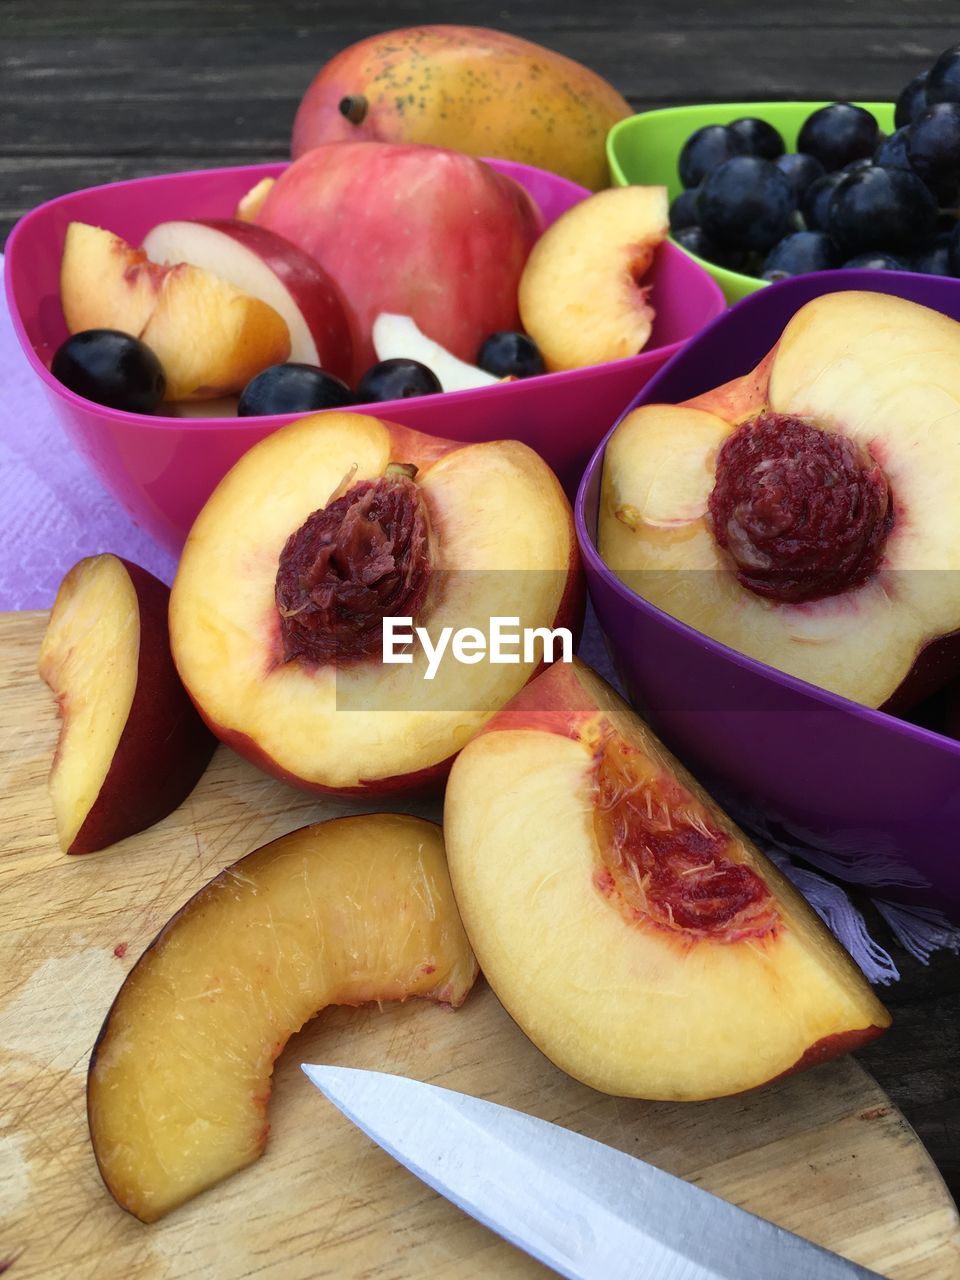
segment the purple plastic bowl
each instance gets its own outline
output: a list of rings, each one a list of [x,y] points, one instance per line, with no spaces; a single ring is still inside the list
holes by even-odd
[[[738,813],[759,812],[818,849],[834,854],[847,869],[843,878],[868,886],[877,897],[936,906],[960,920],[960,742],[825,691],[736,652],[667,615],[629,590],[600,559],[595,543],[602,463],[608,434],[588,464],[576,501],[576,525],[591,597],[613,659],[632,701],[689,767],[731,799]],[[770,350],[794,312],[815,296],[849,288],[898,295],[960,319],[960,280],[901,273],[839,270],[790,279],[749,296],[708,327],[652,379],[624,413],[644,403],[679,403],[751,370]]]
[[[6,247],[6,290],[15,331],[65,430],[83,456],[137,522],[167,548],[177,554],[200,508],[226,471],[252,445],[299,414],[248,418],[170,418],[143,416],[108,409],[77,397],[51,376],[46,364],[67,333],[59,301],[59,266],[67,224],[74,219],[102,225],[137,245],[157,222],[179,218],[231,217],[238,201],[260,178],[278,175],[286,166],[275,164],[193,172],[128,181],[78,191],[43,204],[22,218],[11,234]],[[657,315],[648,349],[636,356],[600,366],[440,396],[383,403],[371,409],[376,415],[433,435],[468,442],[514,437],[528,444],[549,461],[572,497],[589,456],[610,423],[639,388],[678,350],[681,344],[726,307],[719,286],[683,252],[665,243],[658,252],[650,277]],[[493,159],[491,165],[520,182],[537,201],[549,223],[590,193],[563,178],[520,164]]]

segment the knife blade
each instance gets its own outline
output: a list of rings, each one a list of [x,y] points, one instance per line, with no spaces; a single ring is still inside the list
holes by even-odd
[[[552,1123],[482,1099],[396,1075],[348,1068],[302,1064],[302,1069],[322,1093],[362,1131],[420,1179],[496,1233],[570,1280],[883,1280],[875,1274],[626,1153]]]

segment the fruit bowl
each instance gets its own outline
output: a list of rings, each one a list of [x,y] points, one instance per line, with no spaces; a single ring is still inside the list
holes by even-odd
[[[223,475],[248,448],[297,415],[232,418],[142,416],[103,407],[74,395],[48,373],[48,360],[67,334],[59,299],[59,264],[67,226],[73,219],[106,226],[137,245],[155,224],[165,219],[231,217],[239,199],[264,177],[277,176],[285,166],[274,164],[192,172],[134,180],[77,191],[41,205],[18,222],[7,243],[5,279],[8,301],[16,333],[65,430],[85,459],[138,523],[171,552],[178,552],[198,511]],[[537,450],[556,471],[572,496],[592,449],[623,406],[682,344],[724,309],[723,293],[701,267],[673,245],[663,244],[650,274],[657,316],[648,348],[638,355],[607,364],[484,388],[377,404],[377,416],[464,443],[515,437]],[[589,192],[557,176],[521,164],[492,160],[491,165],[519,181],[539,203],[548,224]]]
[[[656,110],[632,116],[614,126],[607,138],[608,160],[615,185],[662,184],[667,185],[671,201],[684,190],[676,166],[685,140],[696,130],[711,123],[725,125],[745,116],[755,116],[774,126],[782,135],[788,151],[795,150],[799,130],[810,113],[828,104],[823,101],[759,102],[698,105]],[[690,254],[719,283],[728,301],[733,303],[766,286],[767,282],[759,278],[724,268]],[[882,130],[892,132],[894,125],[894,103],[858,103],[873,114]]]
[[[576,524],[591,598],[613,659],[632,701],[697,776],[714,785],[743,817],[755,812],[790,836],[829,854],[846,879],[873,887],[879,897],[935,905],[960,919],[960,866],[956,854],[956,834],[960,820],[960,743],[933,730],[847,700],[745,656],[669,616],[627,588],[600,557],[595,543],[602,467],[608,436],[590,460],[576,499]],[[631,405],[681,402],[751,370],[765,355],[796,310],[821,294],[853,289],[896,295],[960,319],[960,281],[903,272],[826,271],[785,281],[750,296],[715,321],[652,379]]]

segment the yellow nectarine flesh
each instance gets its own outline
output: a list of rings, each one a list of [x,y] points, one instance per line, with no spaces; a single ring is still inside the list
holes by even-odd
[[[60,272],[60,296],[67,327],[71,334],[90,329],[110,328],[135,336],[140,336],[157,302],[168,269],[149,262],[145,253],[131,246],[119,236],[101,228],[73,221],[67,228]]]
[[[392,464],[414,464],[417,478],[406,482],[426,516],[430,582],[414,620],[437,641],[443,627],[489,630],[491,615],[514,617],[525,627],[553,627],[577,569],[571,514],[555,476],[533,451],[516,441],[457,445],[358,414],[328,412],[290,424],[252,448],[222,481],[194,523],[183,553],[171,597],[171,639],[180,675],[213,731],[257,763],[302,786],[336,790],[379,786],[441,765],[531,677],[538,663],[523,660],[513,665],[443,661],[432,680],[424,679],[429,657],[418,643],[408,666],[382,663],[379,629],[371,652],[353,653],[337,639],[338,662],[321,645],[311,654],[284,642],[300,606],[278,599],[278,571],[288,538],[321,520],[320,511],[383,480]],[[408,615],[412,603],[406,594],[387,612]],[[297,581],[314,580],[310,565],[297,568]],[[326,572],[326,549],[317,557],[317,572]]]
[[[171,657],[167,619],[169,587],[140,567],[108,553],[82,560],[69,571],[60,586],[41,646],[38,671],[56,695],[62,719],[60,736],[49,781],[60,847],[69,854],[84,854],[103,849],[161,820],[182,802],[202,775],[216,744],[183,688]]]
[[[649,339],[655,314],[645,279],[656,250],[666,236],[669,222],[667,188],[633,186],[603,190],[569,209],[544,232],[531,251],[519,285],[519,306],[524,328],[536,342],[550,370],[572,369],[632,356],[643,350]]]
[[[255,184],[238,202],[235,212],[236,220],[247,222],[254,222],[259,211],[267,197],[275,182],[275,178],[265,177]]]
[[[855,1047],[887,1027],[890,1019],[854,965],[797,891],[733,824],[628,706],[588,667],[556,663],[503,708],[455,760],[445,797],[444,826],[451,876],[465,927],[487,980],[518,1024],[555,1064],[593,1088],[619,1095],[683,1101],[734,1094]]]
[[[165,399],[169,402],[213,400],[241,391],[250,379],[270,365],[287,360],[291,349],[290,331],[281,315],[268,303],[248,295],[211,272],[185,263],[158,265],[113,233],[81,223],[69,224],[61,265],[61,304],[71,333],[90,328],[109,328],[132,334],[151,348],[163,367],[166,381]]]
[[[461,925],[446,869],[441,831],[435,824],[407,815],[373,814],[338,819],[297,830],[257,850],[221,872],[176,914],[130,972],[106,1019],[91,1060],[87,1097],[91,1139],[104,1182],[122,1207],[149,1223],[258,1158],[265,1147],[272,1066],[290,1036],[327,1005],[353,1005],[419,996],[456,1007],[463,1002],[478,972]]]
[[[84,559],[72,568],[61,583],[42,642],[39,659],[39,673],[57,697],[61,718],[60,736],[49,784],[60,846],[68,852],[102,788],[130,714],[137,683],[140,642],[140,616],[136,591],[122,562],[111,554]]]

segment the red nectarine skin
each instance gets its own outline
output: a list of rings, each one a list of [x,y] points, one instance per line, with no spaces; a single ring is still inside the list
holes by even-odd
[[[751,373],[736,378],[696,397],[683,402],[685,406],[712,413],[726,421],[736,423],[754,415],[768,406],[770,375],[779,346],[778,342]]]
[[[780,920],[770,889],[751,867],[730,859],[731,836],[717,828],[705,807],[674,778],[661,770],[655,778],[641,776],[636,766],[641,754],[608,726],[596,753],[594,781],[594,820],[601,862],[593,881],[600,892],[612,899],[628,919],[668,930],[688,944],[701,940],[732,943],[748,938],[762,940],[775,936]]]
[[[385,616],[416,616],[425,599],[431,575],[428,516],[422,495],[413,480],[402,474],[388,474],[376,480],[360,482],[325,507],[313,512],[299,530],[292,534],[281,552],[276,583],[276,599],[286,661],[302,656],[315,662],[339,661],[368,657],[379,650]]]
[[[169,648],[167,617],[169,589],[154,576],[134,563],[122,561],[137,593],[141,617],[138,675],[133,702],[104,782],[69,849],[69,854],[83,854],[100,850],[163,819],[190,794],[208,764],[216,746],[216,739],[204,730],[199,717],[178,676]],[[176,737],[178,766],[167,770],[159,784],[156,775],[157,745]],[[174,707],[177,714],[170,729]]]
[[[823,431],[806,419],[767,411],[741,424],[724,442],[717,457],[715,486],[709,498],[709,513],[715,539],[734,561],[738,581],[756,594],[776,601],[797,603],[822,599],[861,586],[879,565],[893,521],[893,508],[885,475],[868,451],[841,433]]]
[[[809,1047],[794,1065],[775,1079],[780,1079],[803,1071],[859,1049],[884,1033],[885,1027],[871,1026],[864,1028],[826,1036]]]

